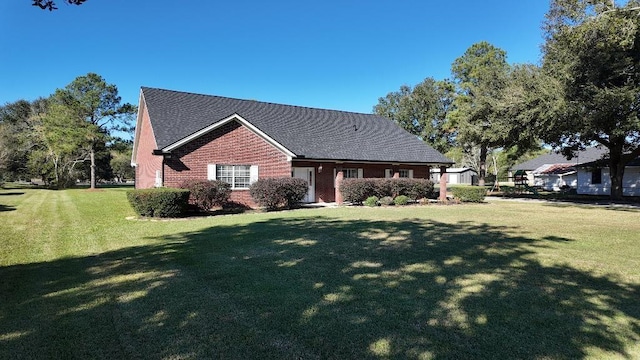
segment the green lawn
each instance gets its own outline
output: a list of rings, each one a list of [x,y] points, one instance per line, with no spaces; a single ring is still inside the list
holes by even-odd
[[[113,359],[257,358],[271,359],[640,359],[640,211],[632,210],[503,201],[472,205],[377,208],[356,207],[247,214],[167,221],[126,220],[134,214],[127,204],[124,189],[51,191],[14,189],[0,191],[0,358]]]

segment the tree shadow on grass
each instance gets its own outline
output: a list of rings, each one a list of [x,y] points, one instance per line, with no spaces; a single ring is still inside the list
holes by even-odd
[[[366,358],[497,359],[581,359],[595,349],[622,358],[632,358],[640,340],[640,287],[615,278],[595,276],[566,265],[543,265],[535,256],[536,247],[559,246],[568,240],[550,235],[540,241],[520,235],[518,229],[463,222],[451,224],[420,220],[392,221],[344,221],[337,218],[318,217],[312,218],[278,218],[241,226],[213,226],[197,232],[183,233],[157,239],[155,245],[129,248],[90,257],[63,259],[51,262],[0,267],[0,358],[261,358],[362,359]]]
[[[23,192],[0,192],[0,196],[11,196],[22,195],[25,193]]]
[[[16,208],[12,206],[1,204],[0,205],[0,212],[12,211],[16,210]]]

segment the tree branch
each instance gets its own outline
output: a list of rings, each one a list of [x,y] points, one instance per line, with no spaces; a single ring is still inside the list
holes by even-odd
[[[36,6],[42,8],[40,9],[47,10],[51,11],[59,9],[58,8],[53,0],[33,0],[32,6]],[[75,5],[79,5],[83,4],[86,0],[63,0],[65,3]]]

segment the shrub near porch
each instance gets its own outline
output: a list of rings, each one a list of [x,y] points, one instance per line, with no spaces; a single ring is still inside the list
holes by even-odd
[[[374,196],[379,198],[386,197],[396,197],[400,195],[404,195],[414,201],[419,199],[433,197],[434,184],[430,180],[422,179],[409,179],[401,178],[397,179],[381,178],[365,178],[361,179],[344,179],[339,187],[345,201],[360,204],[368,198]]]

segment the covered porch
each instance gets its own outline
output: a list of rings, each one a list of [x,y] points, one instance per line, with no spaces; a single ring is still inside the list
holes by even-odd
[[[299,160],[293,159],[291,166],[291,176],[306,180],[309,185],[309,191],[303,201],[307,203],[333,203],[342,204],[343,200],[339,188],[343,179],[352,178],[415,178],[430,179],[430,168],[438,168],[442,174],[446,174],[448,166],[441,164],[393,163],[358,162],[342,161],[327,161]],[[446,176],[440,176],[440,190],[439,199],[446,199]]]

